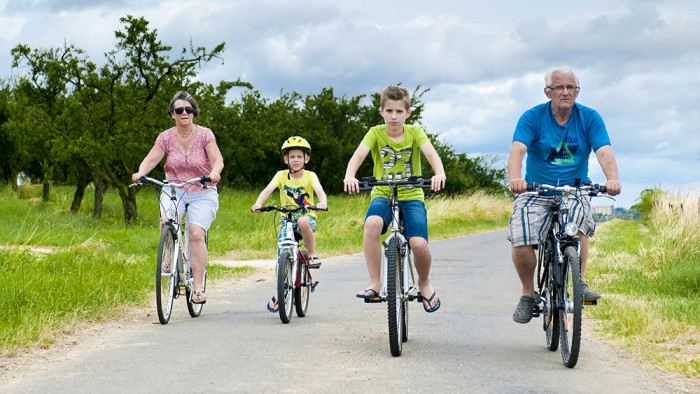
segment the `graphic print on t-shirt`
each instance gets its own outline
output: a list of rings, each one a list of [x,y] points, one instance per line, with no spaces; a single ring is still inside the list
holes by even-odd
[[[284,191],[286,195],[293,199],[298,206],[308,206],[312,205],[307,201],[309,194],[305,192],[305,188],[301,187],[293,188],[287,185],[284,185]]]
[[[577,139],[574,138],[569,141],[562,141],[555,147],[550,147],[550,153],[546,160],[549,164],[556,165],[575,162],[575,154],[578,149]]]
[[[385,147],[381,148],[380,153],[383,168],[385,169],[385,173],[388,180],[398,180],[412,176],[412,152],[411,148],[404,148],[397,152],[387,144]]]

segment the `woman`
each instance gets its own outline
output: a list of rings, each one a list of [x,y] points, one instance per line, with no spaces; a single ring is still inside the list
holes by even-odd
[[[223,168],[223,158],[211,130],[195,124],[192,120],[200,113],[195,99],[185,91],[180,91],[173,97],[168,108],[168,114],[175,122],[176,126],[159,134],[153,147],[140,165],[138,172],[132,175],[133,182],[138,182],[141,177],[147,174],[166,156],[165,171],[166,179],[182,181],[206,175],[211,179],[211,185],[216,185],[221,179],[220,174]],[[191,300],[195,303],[205,303],[207,297],[203,290],[203,279],[207,258],[207,250],[205,240],[206,232],[215,218],[219,206],[216,188],[205,189],[196,185],[189,185],[185,190],[177,190],[178,209],[181,215],[184,211],[185,204],[189,204],[187,217],[190,243],[190,256],[194,281],[194,294]],[[161,193],[161,207],[171,204],[169,196]],[[162,218],[166,217],[161,213]]]

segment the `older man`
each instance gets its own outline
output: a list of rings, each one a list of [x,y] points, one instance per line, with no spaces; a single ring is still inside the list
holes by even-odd
[[[588,160],[591,150],[595,152],[596,157],[607,179],[605,184],[609,195],[618,195],[621,189],[615,158],[603,120],[596,111],[575,102],[580,90],[578,78],[570,68],[562,67],[551,70],[545,74],[544,92],[549,101],[531,108],[521,116],[515,130],[508,161],[509,182],[511,191],[516,194],[525,192],[528,184],[534,182],[555,185],[574,185],[575,179],[588,180]],[[548,208],[556,202],[557,196],[519,196],[515,199],[513,214],[510,220],[510,239],[512,246],[512,259],[522,284],[522,295],[513,315],[514,322],[529,323],[536,302],[534,290],[534,275],[537,263],[533,245],[537,244],[546,232],[540,230],[549,225],[551,217]],[[584,206],[570,211],[580,213],[576,218],[579,228],[581,259],[581,276],[583,281],[588,252],[588,237],[594,234],[595,226],[590,208],[590,198],[585,198],[573,204]],[[591,301],[600,298],[600,294],[591,289],[583,282],[584,300]],[[527,151],[525,179],[521,176],[522,162]]]

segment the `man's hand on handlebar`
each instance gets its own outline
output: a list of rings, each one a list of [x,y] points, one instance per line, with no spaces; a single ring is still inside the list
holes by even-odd
[[[619,181],[615,180],[607,180],[605,185],[607,194],[611,196],[619,195],[621,191],[621,185]]]
[[[523,193],[527,191],[528,190],[528,186],[526,181],[522,178],[517,178],[509,181],[510,190],[514,193],[517,194]]]

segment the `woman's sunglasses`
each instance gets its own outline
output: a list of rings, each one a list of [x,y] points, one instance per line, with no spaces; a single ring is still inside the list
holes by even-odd
[[[187,114],[191,114],[194,112],[194,108],[192,107],[178,107],[174,109],[174,112],[179,115],[183,113],[183,111],[187,113]]]

